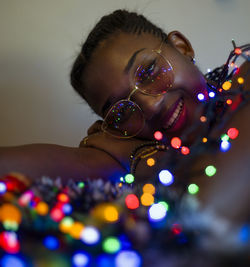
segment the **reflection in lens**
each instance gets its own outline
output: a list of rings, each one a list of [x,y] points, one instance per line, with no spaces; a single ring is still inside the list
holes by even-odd
[[[173,81],[173,71],[172,67],[168,61],[160,54],[156,52],[148,50],[145,50],[144,56],[143,56],[141,61],[136,71],[134,78],[134,82],[137,87],[144,92],[148,94],[156,95],[166,93],[168,89],[172,87]]]
[[[105,118],[103,126],[103,129],[113,135],[121,137],[130,137],[135,135],[143,128],[144,124],[144,118],[143,114],[141,110],[136,103],[126,100],[121,100],[113,106],[111,110],[110,110]]]

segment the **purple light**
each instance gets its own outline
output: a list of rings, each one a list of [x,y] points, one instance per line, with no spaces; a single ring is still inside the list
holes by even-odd
[[[203,101],[205,98],[204,94],[200,93],[197,95],[198,100]]]
[[[211,91],[210,93],[209,91],[209,96],[210,98],[214,98],[215,97],[215,93]]]

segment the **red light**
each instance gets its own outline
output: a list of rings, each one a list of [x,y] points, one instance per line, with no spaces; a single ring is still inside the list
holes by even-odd
[[[235,128],[231,128],[227,131],[227,136],[228,134],[229,138],[234,139],[236,139],[239,133],[239,131]]]
[[[242,52],[243,51],[239,48],[235,48],[234,52],[236,53],[234,54],[240,55]]]
[[[232,100],[230,99],[229,99],[225,102],[229,105],[233,104],[232,103]]]
[[[15,233],[11,232],[2,232],[0,235],[0,245],[3,249],[3,250],[7,252],[7,253],[14,254],[18,253],[20,250],[20,245],[19,241],[18,241]]]
[[[56,222],[58,222],[62,220],[64,216],[64,214],[62,210],[58,208],[53,208],[50,213],[51,218]]]
[[[182,231],[182,227],[178,224],[173,224],[172,227],[172,231],[175,235],[179,235]]]
[[[188,147],[182,146],[181,151],[182,154],[184,155],[188,155],[190,153],[190,149]]]
[[[154,138],[159,141],[160,140],[163,138],[163,134],[159,131],[156,131],[154,134]]]
[[[132,194],[130,194],[126,196],[125,200],[126,206],[130,209],[135,209],[139,207],[139,201],[136,195]]]
[[[171,144],[173,148],[177,149],[181,147],[181,139],[177,137],[175,137],[171,139]]]

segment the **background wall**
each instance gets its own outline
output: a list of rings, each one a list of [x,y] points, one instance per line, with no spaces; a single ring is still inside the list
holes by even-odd
[[[30,143],[55,143],[63,145],[77,146],[92,122],[97,118],[79,96],[74,92],[69,83],[69,74],[72,63],[82,43],[91,29],[101,16],[119,8],[126,8],[140,12],[168,31],[177,29],[181,31],[189,38],[196,52],[197,63],[202,71],[223,64],[229,52],[232,48],[230,39],[234,38],[238,44],[249,42],[250,0],[150,0],[39,0],[0,0],[0,146]]]

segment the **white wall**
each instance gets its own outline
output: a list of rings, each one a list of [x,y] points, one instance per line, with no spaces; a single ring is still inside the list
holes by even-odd
[[[191,41],[196,51],[197,63],[202,71],[223,64],[232,46],[230,42],[233,37],[238,44],[249,42],[250,10],[250,0],[244,0],[125,0],[4,0],[0,0],[0,145],[16,145],[28,143],[55,143],[64,145],[77,146],[84,135],[88,127],[96,118],[80,97],[74,92],[69,83],[69,74],[70,68],[83,40],[101,16],[119,8],[127,8],[141,12],[168,32],[175,29],[182,31]]]

